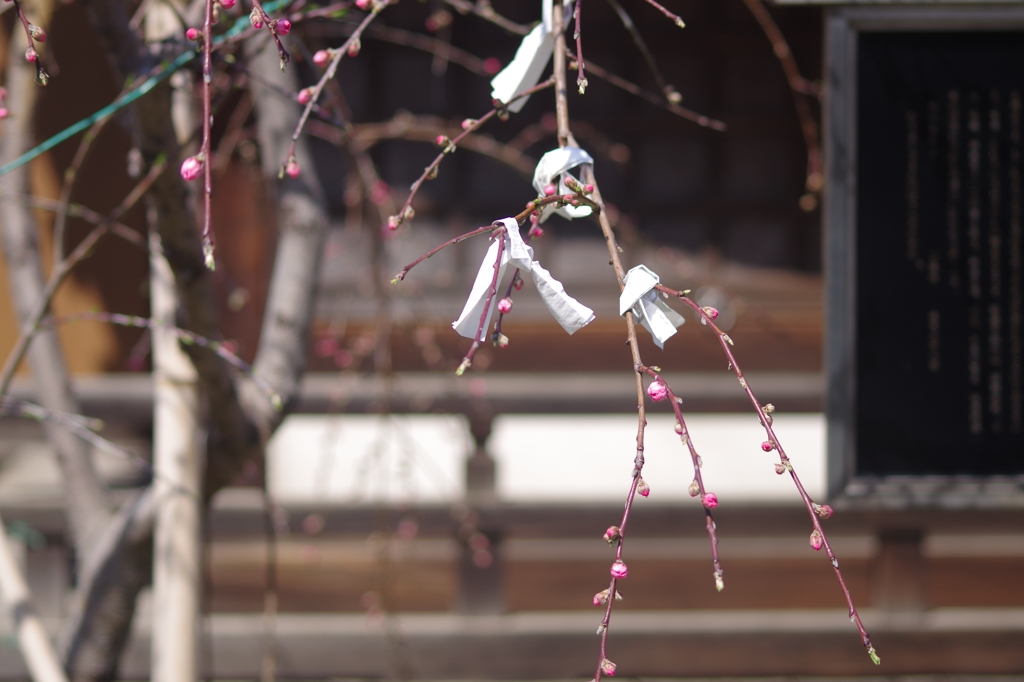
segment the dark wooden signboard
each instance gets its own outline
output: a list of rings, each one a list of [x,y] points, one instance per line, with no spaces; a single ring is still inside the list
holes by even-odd
[[[865,29],[856,38],[856,124],[855,261],[853,434],[856,444],[854,477],[905,475],[987,476],[1024,474],[1024,372],[1022,365],[1024,274],[1022,270],[1022,99],[1024,95],[1024,30],[873,32]]]

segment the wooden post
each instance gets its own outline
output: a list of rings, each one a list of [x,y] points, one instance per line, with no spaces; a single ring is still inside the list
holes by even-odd
[[[474,614],[501,613],[505,610],[502,591],[501,529],[489,525],[486,520],[481,521],[479,512],[496,504],[495,475],[495,462],[488,452],[486,445],[492,429],[492,416],[488,414],[469,414],[470,430],[476,447],[466,463],[466,502],[472,518],[476,519],[476,532],[487,538],[487,546],[482,555],[480,545],[474,546],[474,537],[461,537],[462,547],[459,562],[459,590],[457,607],[460,612]]]

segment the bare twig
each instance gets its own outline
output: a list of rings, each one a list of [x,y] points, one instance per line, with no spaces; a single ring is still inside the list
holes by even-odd
[[[671,12],[654,0],[644,0],[650,5],[659,11],[665,16],[670,19],[680,28],[684,28],[686,23],[677,15]]]
[[[754,17],[772,45],[773,52],[779,61],[785,74],[793,96],[794,105],[800,124],[808,155],[806,180],[805,185],[808,192],[816,195],[823,187],[822,156],[817,123],[806,97],[816,98],[820,97],[820,87],[803,77],[785,37],[761,0],[744,0],[745,4]]]
[[[735,358],[732,348],[733,340],[714,323],[717,312],[701,306],[688,297],[686,292],[679,292],[658,283],[656,289],[681,301],[697,313],[702,323],[710,327],[716,335],[720,345],[740,383],[755,410],[768,438],[762,447],[767,451],[777,450],[780,461],[776,469],[779,474],[789,472],[810,516],[813,528],[811,542],[815,549],[824,548],[836,575],[848,607],[850,618],[857,628],[863,644],[874,663],[879,663],[878,657],[858,613],[839,567],[839,563],[827,539],[820,520],[831,515],[831,508],[823,512],[823,506],[815,504],[805,489],[773,429],[771,413],[773,408],[761,404],[754,394]]]
[[[454,8],[462,14],[471,13],[493,23],[498,26],[511,33],[523,36],[529,33],[531,29],[530,27],[518,24],[507,19],[496,13],[488,0],[480,0],[475,4],[466,0],[445,0],[446,3]]]

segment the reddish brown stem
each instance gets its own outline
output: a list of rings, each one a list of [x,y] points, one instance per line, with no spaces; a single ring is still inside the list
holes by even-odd
[[[389,229],[395,229],[408,219],[409,210],[414,198],[425,181],[436,177],[437,170],[446,155],[454,152],[463,138],[479,129],[482,125],[495,116],[508,104],[521,98],[529,96],[554,85],[554,79],[548,80],[513,97],[510,101],[492,109],[480,118],[475,120],[467,119],[471,121],[460,134],[446,143],[444,148],[410,187],[410,193],[397,213],[390,217],[388,225]]]
[[[214,0],[206,0],[204,16],[202,56],[202,105],[203,109],[201,155],[203,162],[203,213],[202,246],[206,266],[211,270],[215,268],[214,253],[214,244],[212,236],[212,164],[211,131],[212,105],[211,99],[212,65],[211,48],[213,40],[213,20]]]
[[[857,628],[863,644],[876,665],[879,661],[869,636],[861,620],[839,567],[839,563],[830,545],[815,508],[815,504],[805,489],[774,431],[772,425],[772,420],[754,394],[736,360],[731,348],[732,342],[731,338],[716,326],[710,313],[691,299],[686,294],[658,284],[655,289],[678,299],[695,311],[703,323],[710,327],[717,337],[721,347],[766,432],[769,442],[778,453],[781,464],[790,475],[810,516],[813,527],[821,536],[824,548],[833,568],[849,609],[850,618]]]
[[[690,454],[694,472],[694,481],[697,485],[698,493],[697,497],[703,504],[704,496],[707,492],[703,480],[701,471],[702,461],[694,445],[680,407],[681,401],[658,371],[651,367],[642,366],[638,369],[652,378],[664,384],[677,421],[680,427],[679,434],[682,441],[686,446]],[[706,526],[711,546],[711,551],[716,589],[720,591],[724,588],[723,573],[718,552],[718,542],[715,524],[710,509],[704,506],[706,521]]]
[[[581,31],[581,10],[582,0],[576,0],[574,13],[575,19],[575,29],[574,36],[576,44],[576,57],[578,73],[577,82],[579,94],[583,95],[588,84],[584,71],[585,67],[582,54]]]

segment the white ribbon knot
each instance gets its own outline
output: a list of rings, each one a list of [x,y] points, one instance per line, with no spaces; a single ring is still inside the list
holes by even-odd
[[[542,22],[523,38],[512,62],[492,79],[492,98],[507,104],[507,110],[518,113],[530,97],[524,97],[510,103],[515,96],[536,85],[553,53],[554,41],[552,33],[553,24],[551,14],[552,3],[548,0],[542,0]],[[571,0],[563,0],[564,26],[571,16]]]
[[[539,196],[544,196],[544,188],[557,180],[556,195],[575,194],[565,183],[570,169],[587,164],[593,165],[593,159],[586,151],[577,147],[568,146],[552,150],[542,156],[535,170],[533,185]],[[552,205],[543,206],[540,221],[543,222],[551,215],[556,213],[568,219],[588,217],[592,212],[591,207],[583,205],[579,206],[566,205],[556,209]]]
[[[632,311],[635,317],[651,334],[657,346],[663,349],[665,341],[676,333],[676,329],[685,322],[685,319],[662,300],[654,288],[660,281],[659,276],[644,265],[638,265],[627,272],[624,282],[624,288],[620,296],[620,315],[624,317],[627,312]]]
[[[533,249],[522,240],[517,221],[513,218],[506,218],[499,221],[505,226],[504,247],[498,269],[497,282],[499,286],[509,263],[523,271],[530,273],[544,303],[553,316],[567,333],[572,334],[588,324],[595,318],[593,311],[566,293],[562,284],[557,280],[533,258]],[[492,313],[499,297],[496,291],[487,307],[487,299],[491,284],[494,279],[494,267],[499,246],[498,240],[494,240],[486,252],[466,303],[460,316],[452,325],[456,332],[467,338],[474,338],[480,330],[479,341],[485,341]],[[484,326],[480,328],[480,321],[486,307]]]

